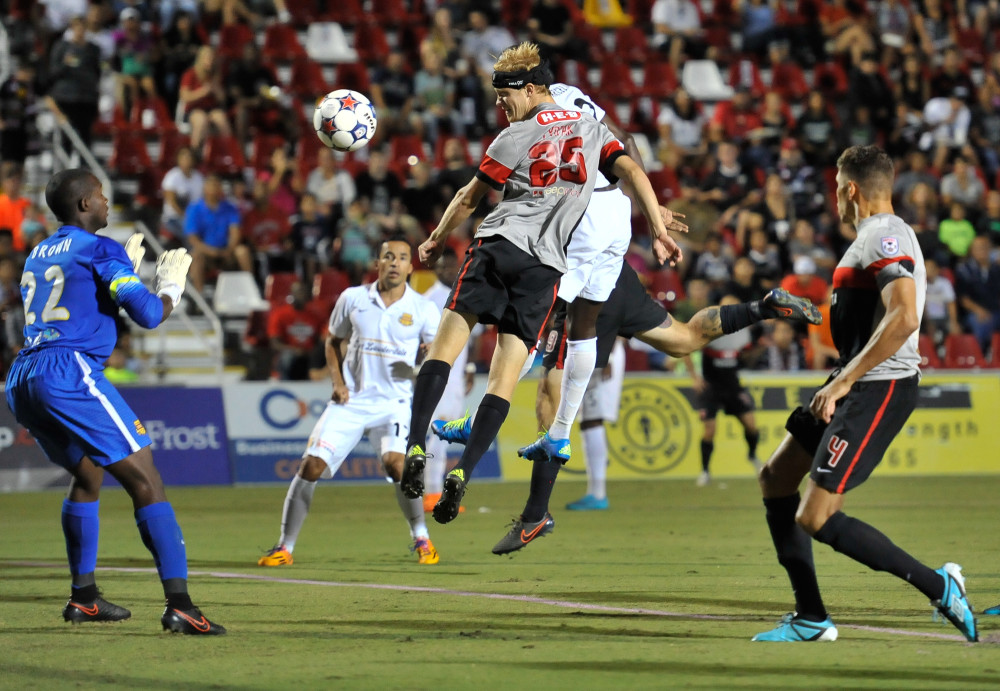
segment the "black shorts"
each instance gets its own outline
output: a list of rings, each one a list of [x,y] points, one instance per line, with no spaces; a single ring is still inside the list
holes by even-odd
[[[846,396],[838,401],[835,413],[829,424],[814,418],[807,408],[800,406],[790,415],[786,423],[786,429],[814,458],[810,477],[821,487],[831,492],[842,494],[864,482],[881,461],[888,447],[897,435],[916,406],[918,395],[918,376],[903,379],[857,382]]]
[[[546,265],[500,236],[492,236],[474,241],[470,246],[446,304],[447,308],[457,312],[475,315],[480,323],[497,325],[499,332],[519,336],[531,349],[536,344],[555,303],[558,284],[561,274],[557,269]]]
[[[596,326],[597,336],[597,353],[596,368],[601,369],[607,366],[617,336],[628,338],[661,325],[669,316],[667,310],[649,295],[641,283],[635,271],[627,262],[624,262],[614,289],[599,314]],[[545,369],[563,369],[566,350],[566,335],[564,325],[568,303],[560,300],[547,331],[543,362]]]
[[[738,416],[751,412],[755,409],[753,400],[744,386],[730,387],[724,387],[710,384],[706,382],[706,387],[699,396],[698,401],[699,416],[702,420],[715,419],[721,409],[726,414],[732,416]]]

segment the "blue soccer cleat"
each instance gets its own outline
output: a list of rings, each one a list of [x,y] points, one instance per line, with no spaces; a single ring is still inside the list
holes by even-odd
[[[554,439],[546,432],[541,434],[535,442],[527,446],[519,448],[517,452],[518,456],[533,461],[558,461],[564,465],[571,457],[570,439]]]
[[[991,607],[984,610],[983,613],[985,615],[1000,615],[1000,605],[996,605],[998,606]]]
[[[839,635],[837,629],[829,617],[821,622],[810,621],[798,618],[793,612],[784,616],[779,624],[775,629],[755,635],[751,641],[776,642],[804,642],[835,641]]]
[[[938,613],[949,621],[971,642],[978,642],[978,635],[975,619],[966,597],[965,580],[961,572],[961,566],[950,561],[935,571],[944,578],[945,584],[944,592],[940,600],[931,601],[931,605],[935,607]]]
[[[574,511],[597,511],[609,509],[609,501],[607,498],[599,499],[595,498],[592,494],[588,494],[578,500],[567,504],[566,509]]]
[[[463,445],[467,444],[471,432],[472,420],[471,415],[467,412],[464,417],[454,420],[449,421],[441,420],[434,420],[431,425],[433,432],[441,439],[450,443],[455,443]]]

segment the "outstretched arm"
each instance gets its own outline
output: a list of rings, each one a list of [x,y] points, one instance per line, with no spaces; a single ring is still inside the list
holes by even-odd
[[[681,249],[668,233],[664,220],[665,215],[657,200],[650,182],[640,167],[627,156],[619,156],[613,163],[613,173],[623,180],[632,189],[649,226],[653,240],[654,255],[661,264],[668,262],[672,267],[684,258]],[[686,229],[686,225],[671,219],[671,225],[676,224]]]
[[[474,178],[465,186],[458,190],[446,209],[438,225],[427,240],[419,246],[418,251],[421,262],[426,266],[432,266],[441,255],[444,248],[444,240],[463,222],[470,217],[489,188],[487,184],[478,178]]]

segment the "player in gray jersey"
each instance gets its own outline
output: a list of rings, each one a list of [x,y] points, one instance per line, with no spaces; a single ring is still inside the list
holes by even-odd
[[[808,410],[798,407],[785,423],[788,433],[760,474],[767,521],[777,554],[791,581],[796,607],[775,629],[755,635],[753,641],[836,641],[837,631],[825,608],[818,587],[813,560],[811,537],[873,569],[891,573],[915,586],[970,641],[978,640],[975,620],[967,600],[960,565],[949,562],[936,571],[918,561],[875,528],[842,512],[844,493],[866,481],[917,404],[919,365],[916,344],[926,289],[923,261],[913,230],[894,214],[892,204],[893,162],[885,152],[875,146],[855,146],[846,150],[837,161],[837,201],[841,222],[856,226],[857,236],[834,271],[831,333],[841,356],[838,366],[812,400]],[[810,473],[804,497],[799,497],[798,488],[805,474]]]
[[[429,266],[438,259],[448,235],[467,219],[490,187],[503,191],[503,200],[480,226],[453,287],[439,329],[415,383],[407,458],[400,487],[411,499],[422,495],[425,458],[423,448],[432,414],[446,386],[451,366],[466,344],[472,327],[478,322],[497,324],[499,335],[485,394],[480,404],[460,463],[446,476],[441,498],[433,510],[434,519],[443,524],[455,519],[474,467],[495,437],[509,411],[510,399],[531,346],[535,345],[555,301],[558,281],[567,268],[566,249],[587,207],[599,169],[610,179],[621,179],[632,188],[652,231],[657,259],[677,263],[682,251],[670,237],[654,192],[642,169],[624,153],[622,144],[592,116],[558,107],[548,91],[553,77],[534,44],[524,43],[505,50],[494,65],[493,85],[510,124],[488,147],[474,179],[455,194],[433,234],[419,248],[421,261]]]

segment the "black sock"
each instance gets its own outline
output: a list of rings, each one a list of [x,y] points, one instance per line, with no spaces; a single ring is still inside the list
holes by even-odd
[[[510,409],[510,402],[493,394],[485,394],[479,406],[472,425],[469,438],[467,442],[460,461],[456,468],[464,471],[464,481],[468,482],[476,466],[496,437]]]
[[[99,597],[99,592],[95,582],[88,585],[78,587],[74,585],[71,590],[71,601],[82,603],[91,603]]]
[[[427,434],[433,413],[445,390],[451,369],[449,364],[440,360],[428,360],[423,363],[416,378],[412,403],[410,427],[406,450],[413,446],[425,447]]]
[[[780,564],[785,568],[793,588],[797,614],[800,618],[812,621],[824,621],[828,616],[819,591],[813,559],[811,538],[794,520],[800,501],[800,495],[797,493],[788,497],[764,499],[767,522]]]
[[[764,307],[760,300],[740,304],[719,306],[720,323],[724,335],[736,332],[767,317],[763,315]]]
[[[944,579],[932,569],[926,566],[897,546],[886,536],[871,525],[838,511],[832,515],[814,537],[819,541],[829,545],[835,550],[875,570],[888,572],[910,583],[933,601],[940,599],[944,592]]]
[[[529,496],[522,515],[522,520],[529,523],[540,521],[544,517],[548,510],[550,498],[554,487],[554,482],[561,467],[560,463],[553,461],[534,461],[531,476]]]
[[[702,468],[704,472],[708,472],[711,458],[714,450],[714,441],[705,440],[703,439],[700,443]]]
[[[184,578],[171,578],[162,581],[167,606],[173,608],[181,610],[189,610],[195,608],[190,598],[187,589],[187,580]]]
[[[756,458],[757,447],[760,439],[760,435],[759,431],[749,432],[751,431],[745,429],[744,434],[748,447],[748,457],[752,459]]]

